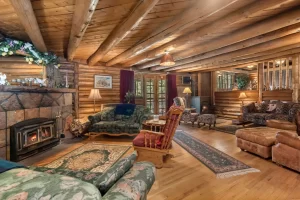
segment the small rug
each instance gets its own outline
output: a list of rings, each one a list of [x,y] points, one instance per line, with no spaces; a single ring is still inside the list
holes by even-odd
[[[260,170],[251,167],[222,152],[207,144],[187,134],[181,130],[177,130],[174,136],[173,140],[181,146],[201,162],[205,165],[217,175],[217,178],[226,178],[234,176],[248,174],[246,173],[260,172]]]
[[[218,131],[227,133],[235,135],[236,130],[241,129],[248,128],[259,127],[258,125],[252,124],[246,124],[245,126],[239,125],[226,124],[224,125],[216,125],[216,127],[211,127],[211,129],[216,130]]]
[[[62,168],[76,171],[81,170],[93,172],[99,172],[103,173],[122,157],[125,153],[129,150],[130,146],[111,145],[107,145],[96,143],[88,143],[78,148],[56,160],[44,166],[50,168]]]

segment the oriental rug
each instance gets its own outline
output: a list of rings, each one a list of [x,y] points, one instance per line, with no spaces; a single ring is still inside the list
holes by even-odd
[[[74,171],[83,171],[98,172],[103,173],[115,163],[128,151],[131,146],[109,145],[102,144],[98,143],[89,143],[80,147],[61,157],[47,165],[43,166],[44,167],[56,169],[66,169]]]
[[[216,174],[217,178],[226,178],[234,176],[241,175],[254,172],[260,172],[260,170],[251,167],[232,157],[201,141],[189,135],[181,130],[177,130],[174,136],[173,140],[181,146]]]

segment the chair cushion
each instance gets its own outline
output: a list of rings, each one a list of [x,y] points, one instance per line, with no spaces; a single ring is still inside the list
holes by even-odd
[[[268,127],[281,129],[288,130],[296,131],[296,124],[288,121],[282,120],[270,119],[272,120],[267,120],[267,123],[266,124]]]
[[[141,147],[145,147],[145,134],[141,133],[140,133],[134,138],[133,143],[133,145],[136,146]],[[160,148],[161,146],[161,136],[156,136],[156,137],[152,135],[151,138],[151,148],[155,148],[155,144],[156,144],[156,148]],[[147,147],[150,147],[150,138],[149,134],[146,134],[147,144],[146,148]]]

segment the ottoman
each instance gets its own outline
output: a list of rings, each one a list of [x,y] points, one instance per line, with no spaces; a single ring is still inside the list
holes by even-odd
[[[272,155],[272,147],[275,143],[277,131],[278,132],[282,131],[287,132],[294,132],[275,128],[265,127],[256,127],[254,128],[250,128],[240,129],[236,131],[237,142],[237,146],[243,150],[246,150],[250,152],[258,155],[264,158],[270,158]]]
[[[201,127],[200,124],[201,123],[203,123],[205,126],[205,124],[209,124],[209,130],[212,124],[213,124],[215,128],[216,120],[216,116],[213,114],[202,114],[198,116],[198,121],[197,119],[199,129]]]

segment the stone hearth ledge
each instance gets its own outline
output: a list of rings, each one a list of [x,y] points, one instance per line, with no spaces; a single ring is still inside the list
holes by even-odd
[[[0,86],[0,92],[28,92],[45,93],[75,93],[76,91],[76,89],[62,88],[44,88],[38,87],[20,86]]]

